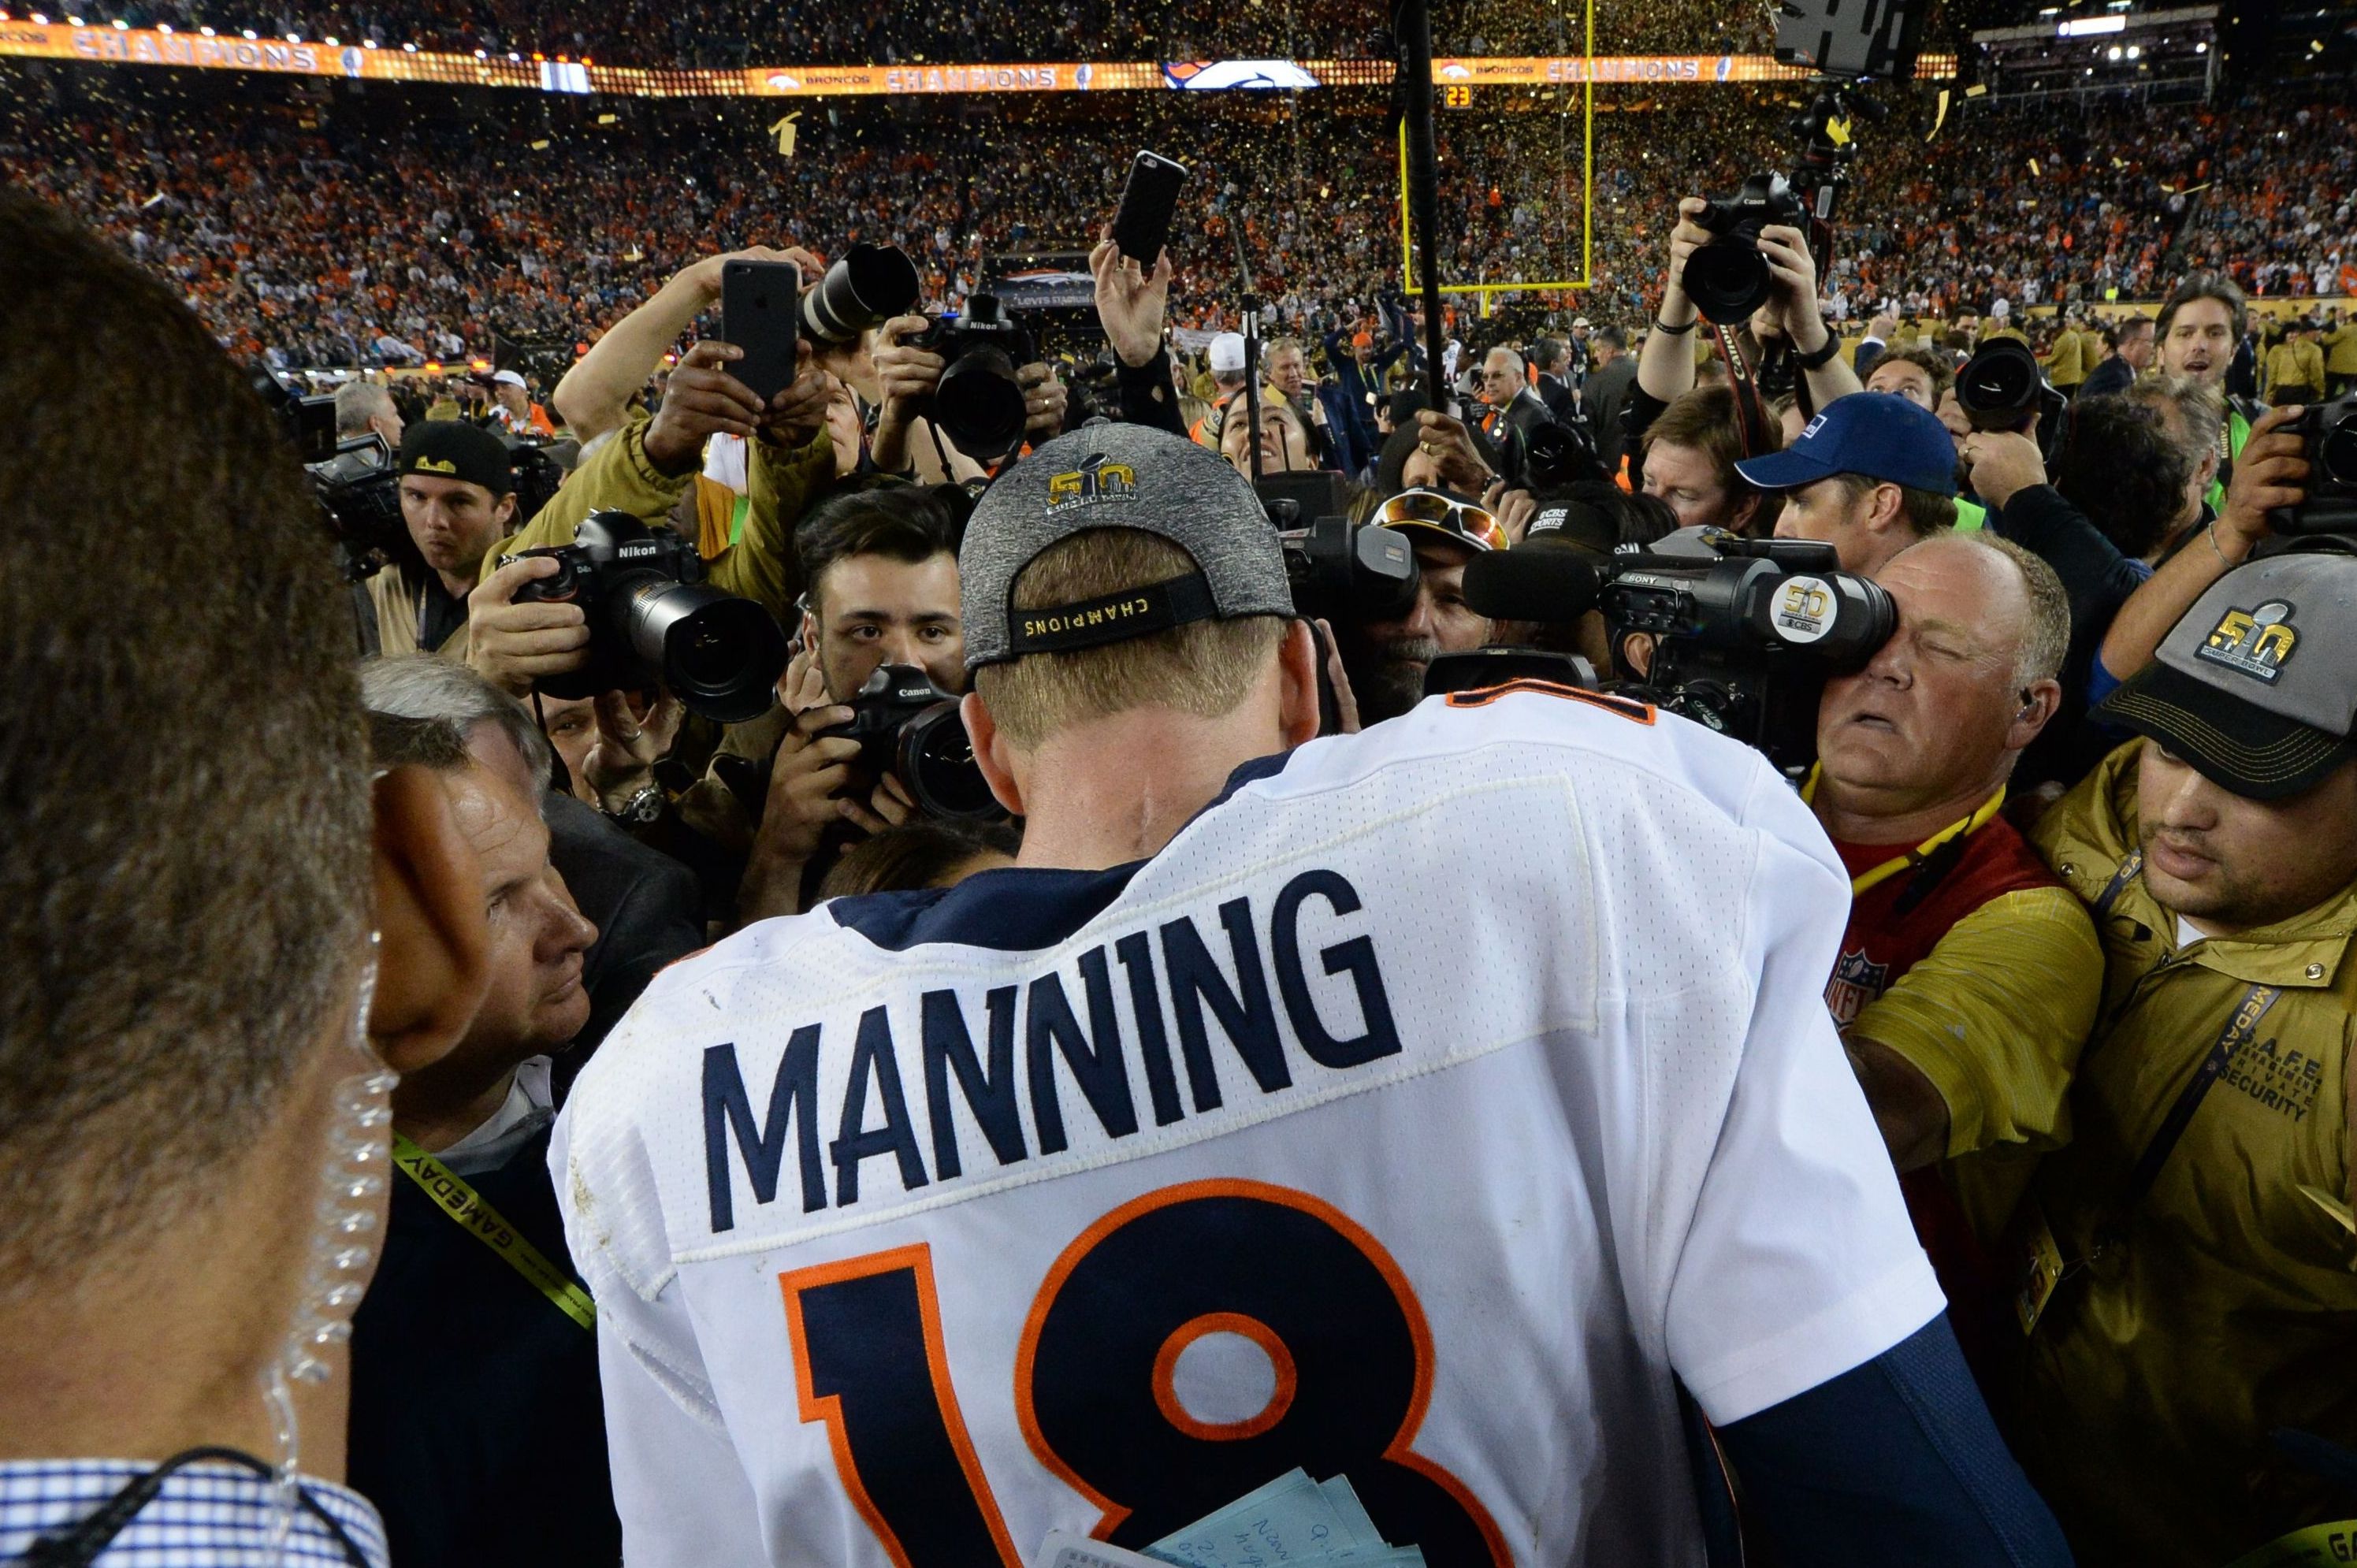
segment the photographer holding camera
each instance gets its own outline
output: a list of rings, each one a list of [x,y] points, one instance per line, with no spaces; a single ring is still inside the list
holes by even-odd
[[[406,427],[398,451],[399,504],[412,553],[400,553],[390,564],[352,587],[361,652],[393,654],[449,650],[453,658],[466,653],[470,596],[497,542],[512,526],[516,505],[511,456],[500,437],[465,421],[430,420]]]
[[[855,702],[883,666],[918,671],[940,692],[952,696],[965,690],[957,554],[963,514],[955,499],[933,490],[896,487],[835,497],[812,512],[796,529],[795,550],[808,581],[801,650],[780,686],[783,704],[764,720],[737,727],[724,745],[724,755],[765,757],[768,763],[767,790],[738,894],[737,913],[743,923],[799,911],[843,847],[859,836],[907,820],[916,806],[909,783],[889,772],[869,778],[860,767],[861,740],[823,733],[852,724]]]
[[[1983,1348],[1996,1292],[1990,1261],[2036,1155],[2069,1136],[2063,1098],[2096,1004],[2101,960],[2087,916],[1999,813],[2018,759],[2056,712],[2071,621],[2061,585],[2043,561],[1996,535],[1943,533],[1904,548],[1874,573],[1898,610],[1895,631],[1861,670],[1828,681],[1817,716],[1817,766],[1803,791],[1853,878],[1850,922],[1825,995],[1899,1171],[1937,1170],[1909,1183],[1910,1207],[1952,1302],[1968,1353]]]
[[[1631,434],[1640,436],[1661,410],[1696,383],[1691,339],[1703,317],[1685,285],[1695,254],[1710,253],[1714,268],[1727,264],[1719,259],[1749,250],[1765,277],[1764,298],[1748,316],[1754,338],[1763,346],[1780,338],[1789,346],[1816,409],[1862,388],[1853,369],[1839,357],[1839,343],[1822,319],[1815,263],[1803,231],[1787,222],[1757,223],[1758,212],[1744,205],[1752,193],[1749,184],[1743,196],[1719,203],[1692,197],[1681,200],[1669,241],[1669,264],[1661,303],[1639,359]]]

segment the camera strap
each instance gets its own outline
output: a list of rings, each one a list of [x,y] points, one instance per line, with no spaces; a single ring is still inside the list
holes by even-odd
[[[1714,323],[1711,328],[1727,365],[1745,459],[1764,455],[1774,449],[1764,403],[1758,390],[1755,371],[1741,349],[1740,338],[1735,327]]]
[[[457,1223],[480,1240],[561,1311],[585,1330],[595,1331],[595,1305],[586,1290],[537,1249],[468,1184],[412,1140],[396,1131],[393,1136],[394,1165]]]

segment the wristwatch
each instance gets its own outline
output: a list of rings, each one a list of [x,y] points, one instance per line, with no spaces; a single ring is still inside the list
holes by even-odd
[[[640,826],[651,823],[660,818],[668,799],[661,784],[651,780],[635,792],[620,808],[604,811],[609,820],[625,826]]]

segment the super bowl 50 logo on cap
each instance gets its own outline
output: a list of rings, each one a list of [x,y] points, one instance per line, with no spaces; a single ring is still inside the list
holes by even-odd
[[[2251,610],[2229,608],[2196,651],[2197,657],[2269,684],[2274,683],[2297,647],[2298,634],[2290,623],[2296,608],[2284,601],[2268,601]]]
[[[1056,474],[1049,478],[1047,510],[1050,514],[1099,502],[1135,500],[1136,484],[1134,469],[1128,465],[1109,461],[1100,453],[1086,458],[1078,469]]]

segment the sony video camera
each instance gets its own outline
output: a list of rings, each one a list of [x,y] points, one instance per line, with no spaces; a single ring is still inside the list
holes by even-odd
[[[946,819],[995,820],[1005,816],[977,766],[955,695],[940,690],[922,669],[887,663],[877,668],[848,703],[854,717],[845,724],[819,732],[819,737],[850,738],[861,743],[859,768],[874,780],[888,771],[899,777],[926,813]]]
[[[331,457],[305,465],[316,499],[336,542],[338,561],[347,580],[358,582],[414,552],[401,508],[398,474],[393,453],[382,436],[372,433],[338,442]]]
[[[1745,540],[1713,530],[1703,536],[1712,556],[1637,555],[1615,557],[1597,600],[1616,637],[1636,630],[1652,634],[1656,645],[1646,679],[1612,688],[1744,741],[1793,778],[1814,759],[1817,708],[1827,676],[1861,668],[1896,628],[1896,609],[1886,590],[1863,576],[1840,570],[1833,545],[1811,540]]]
[[[1772,224],[1801,226],[1807,220],[1807,209],[1783,175],[1760,174],[1749,177],[1734,196],[1712,199],[1695,221],[1716,237],[1689,255],[1684,273],[1684,289],[1704,318],[1717,325],[1732,326],[1744,322],[1769,299],[1773,287],[1770,268],[1757,248],[1760,231]]]
[[[774,684],[789,660],[787,638],[764,607],[704,585],[705,567],[694,544],[667,527],[651,529],[629,512],[607,510],[594,513],[578,525],[573,544],[526,550],[500,563],[533,556],[553,556],[561,567],[555,575],[526,582],[514,595],[516,602],[567,602],[581,606],[590,632],[589,659],[580,670],[539,680],[540,691],[559,698],[586,698],[616,689],[639,690],[660,684],[680,698],[692,712],[725,724],[760,716],[772,703]]]
[[[987,464],[1007,456],[1021,444],[1028,416],[1017,371],[1038,358],[1033,339],[994,295],[972,295],[964,317],[939,316],[925,331],[908,340],[910,346],[942,356],[946,365],[923,413],[966,456]]]
[[[2309,406],[2282,429],[2303,437],[2303,456],[2310,467],[2304,499],[2298,507],[2270,510],[2269,524],[2279,534],[2295,536],[2357,532],[2357,394],[2347,394],[2330,402]]]
[[[2033,416],[2036,420],[2036,440],[2044,459],[2050,464],[2064,439],[2070,405],[2064,395],[2050,384],[2028,344],[2011,338],[1995,338],[1981,346],[1958,371],[1955,385],[1958,401],[1974,430],[1980,432],[2029,434]]]

